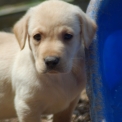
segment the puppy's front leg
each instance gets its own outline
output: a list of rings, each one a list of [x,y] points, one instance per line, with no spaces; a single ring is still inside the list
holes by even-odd
[[[15,106],[19,121],[20,122],[40,122],[40,112],[38,107],[35,103],[33,106],[33,103],[28,103],[24,100],[21,100],[21,98],[17,98],[16,96],[15,102]]]
[[[75,108],[77,103],[78,103],[79,97],[78,97],[73,101],[72,101],[68,108],[61,112],[56,114],[54,114],[53,121],[54,122],[71,122],[71,120],[72,114]]]

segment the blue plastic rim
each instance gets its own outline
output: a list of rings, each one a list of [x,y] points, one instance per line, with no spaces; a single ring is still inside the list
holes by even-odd
[[[89,79],[88,80],[89,90],[91,105],[91,116],[92,122],[122,122],[122,0],[91,0],[87,12],[88,15],[96,21],[98,26],[98,30],[96,36],[96,37],[93,42],[93,43],[88,51],[87,59],[89,63],[87,63],[89,72],[88,75]]]

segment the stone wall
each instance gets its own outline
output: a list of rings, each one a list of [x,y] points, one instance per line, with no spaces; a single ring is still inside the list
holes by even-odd
[[[5,5],[17,4],[17,3],[21,3],[26,1],[26,2],[28,2],[33,0],[0,0],[0,7]],[[33,1],[34,1],[34,0]]]
[[[0,32],[1,30],[3,31],[7,31],[9,27],[9,31],[10,29],[19,18],[23,16],[23,15],[30,6],[34,6],[34,4],[38,4],[38,2],[41,3],[38,1],[44,1],[42,0],[0,0]],[[84,10],[82,11],[86,11],[86,9],[90,0],[67,0],[65,1],[69,1],[73,4],[75,4],[79,6]],[[4,7],[3,5],[9,5],[8,7]],[[23,3],[24,2],[26,3]],[[16,4],[17,3],[19,4]]]

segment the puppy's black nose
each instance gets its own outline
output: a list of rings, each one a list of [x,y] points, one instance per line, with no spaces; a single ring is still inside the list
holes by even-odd
[[[51,56],[47,57],[44,59],[45,63],[46,64],[48,68],[54,68],[59,62],[60,58],[58,57]]]

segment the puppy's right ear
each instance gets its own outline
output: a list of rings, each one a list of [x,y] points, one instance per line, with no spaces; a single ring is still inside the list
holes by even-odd
[[[29,13],[31,12],[27,12],[26,15],[25,15],[14,25],[13,32],[14,32],[20,46],[21,50],[24,48],[27,36],[28,32],[28,23],[30,16],[29,17],[30,14]]]
[[[89,17],[78,7],[76,9],[78,13],[77,15],[78,15],[80,22],[81,29],[81,33],[84,43],[85,47],[88,48],[89,48],[90,45],[95,35],[97,28],[97,26],[95,22]]]

